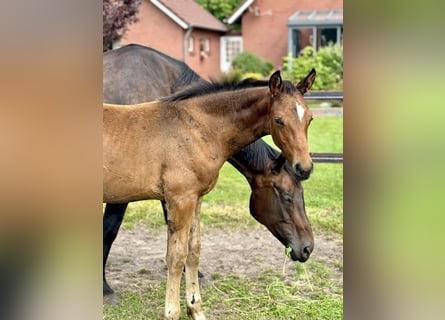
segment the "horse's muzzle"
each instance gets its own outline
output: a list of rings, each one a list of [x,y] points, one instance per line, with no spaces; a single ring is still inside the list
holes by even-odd
[[[304,169],[301,164],[302,163],[297,163],[295,167],[295,172],[297,177],[301,180],[305,180],[309,178],[313,170],[313,164],[311,161],[310,168],[308,169]]]
[[[291,257],[293,261],[297,261],[304,262],[308,260],[313,250],[313,246],[312,244],[308,244],[308,245],[302,247],[300,253],[299,251],[299,255],[293,248],[290,254]]]

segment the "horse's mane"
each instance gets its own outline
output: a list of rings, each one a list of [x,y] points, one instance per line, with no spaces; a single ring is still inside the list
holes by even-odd
[[[179,101],[201,96],[224,92],[240,90],[250,88],[261,87],[265,87],[269,85],[268,81],[251,79],[247,79],[240,82],[229,82],[201,81],[187,89],[183,91],[177,93],[171,96],[161,99],[162,101],[167,102],[172,102]],[[281,92],[291,94],[295,93],[298,90],[292,82],[288,81],[283,81],[282,83]]]
[[[235,154],[228,160],[231,164],[236,166],[232,158],[242,163],[246,164],[250,167],[255,169],[255,170],[263,172],[267,170],[268,159],[277,160],[281,153],[270,146],[264,141],[259,139],[248,145]],[[286,161],[283,167],[296,182],[298,179],[288,162]]]
[[[137,44],[129,44],[119,49],[122,50],[132,50],[137,49],[142,50],[145,52],[150,51],[154,53],[158,56],[168,61],[170,64],[175,66],[179,71],[178,75],[175,81],[171,87],[171,92],[175,92],[181,88],[189,85],[202,79],[196,72],[195,72],[185,63],[170,56],[164,53],[153,48]]]
[[[178,91],[179,89],[201,80],[203,79],[185,63],[169,56],[163,53],[152,48],[149,48],[153,51],[157,53],[164,58],[177,67],[180,71],[175,82],[171,87],[171,91],[174,92]]]
[[[172,92],[176,92],[177,91],[181,88],[188,85],[199,81],[202,80],[200,76],[196,73],[186,64],[170,57],[166,57],[173,60],[172,62],[176,64],[180,69],[181,71],[172,87],[171,88]]]

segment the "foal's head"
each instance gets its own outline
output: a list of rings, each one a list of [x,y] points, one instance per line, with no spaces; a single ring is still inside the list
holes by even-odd
[[[311,87],[315,79],[316,72],[313,68],[308,75],[295,86],[290,81],[282,81],[279,70],[270,77],[269,86],[271,97],[270,122],[270,132],[274,142],[281,150],[285,157],[291,165],[296,175],[301,179],[308,179],[312,171],[313,166],[308,147],[307,134],[308,127],[312,119],[312,114],[307,106],[303,96]]]

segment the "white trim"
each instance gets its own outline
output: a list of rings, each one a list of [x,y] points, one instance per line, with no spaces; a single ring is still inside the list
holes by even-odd
[[[189,25],[175,14],[169,9],[157,0],[150,0],[150,2],[158,8],[165,14],[175,22],[182,28],[184,29],[188,29]]]
[[[243,13],[255,0],[247,0],[234,12],[232,14],[227,20],[227,23],[230,24],[234,23]]]
[[[188,38],[188,52],[193,53],[194,51],[195,44],[194,43],[194,38],[195,37],[191,36],[189,37]]]

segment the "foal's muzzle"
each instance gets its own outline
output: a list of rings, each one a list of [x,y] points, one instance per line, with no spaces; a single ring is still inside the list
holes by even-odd
[[[295,167],[295,169],[296,175],[299,179],[304,180],[308,179],[313,170],[313,164],[311,161],[310,168],[308,169],[304,169],[301,164],[302,163],[297,163]]]

